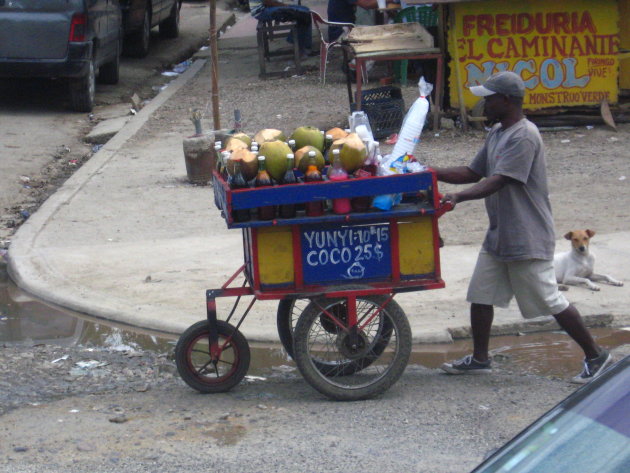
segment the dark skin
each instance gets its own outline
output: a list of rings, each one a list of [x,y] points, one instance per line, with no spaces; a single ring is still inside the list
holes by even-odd
[[[481,199],[493,194],[507,185],[523,185],[508,177],[497,174],[484,179],[466,166],[445,168],[435,168],[438,181],[454,184],[475,184],[461,192],[445,194],[441,202],[449,202],[454,206],[460,202]],[[587,359],[596,358],[601,352],[601,348],[597,345],[586,327],[580,314],[574,306],[570,304],[564,311],[553,315],[558,324],[583,350]],[[494,314],[494,308],[490,305],[471,303],[470,316],[473,339],[473,355],[476,360],[483,362],[488,360],[489,341]],[[522,109],[522,100],[498,94],[485,97],[484,115],[492,122],[500,122],[504,130],[508,128],[521,120],[524,116]]]

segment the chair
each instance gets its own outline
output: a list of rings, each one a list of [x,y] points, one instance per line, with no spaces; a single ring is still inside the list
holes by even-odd
[[[343,47],[341,40],[344,36],[344,35],[337,39],[331,42],[328,42],[324,34],[324,26],[338,26],[350,30],[355,26],[353,23],[337,22],[332,22],[323,19],[319,13],[311,10],[312,23],[316,26],[320,36],[320,80],[322,84],[325,84],[325,76],[327,67],[328,51],[336,46]]]
[[[293,38],[297,38],[297,23],[293,21],[270,20],[266,21],[259,20],[257,26],[257,41],[260,71],[260,78],[265,79],[271,76],[280,75],[284,75],[285,71],[273,72],[267,72],[266,67],[266,63],[271,57],[282,56],[293,56],[297,75],[301,75],[301,61],[298,41],[294,40],[292,51],[281,50],[272,52],[270,51],[269,42],[281,38],[285,39],[289,33]]]
[[[395,23],[404,23],[417,22],[426,28],[438,26],[438,13],[432,6],[412,6],[400,10],[394,19]],[[395,77],[402,86],[407,86],[407,78],[408,60],[403,60],[396,62],[394,69]]]

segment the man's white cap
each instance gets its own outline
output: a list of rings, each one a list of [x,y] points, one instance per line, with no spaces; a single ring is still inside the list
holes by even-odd
[[[519,97],[524,97],[525,93],[525,84],[521,77],[516,73],[509,71],[502,71],[493,75],[482,85],[469,87],[469,90],[476,96],[484,97],[496,94],[500,94],[508,96]]]

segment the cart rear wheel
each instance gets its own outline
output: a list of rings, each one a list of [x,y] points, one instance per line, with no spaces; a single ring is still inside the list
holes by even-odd
[[[357,310],[358,328],[374,316],[358,334],[354,342],[346,330],[330,330],[331,324],[337,327],[322,309],[334,315],[346,312],[346,299],[334,299],[320,298],[310,303],[299,318],[294,334],[295,360],[304,378],[318,391],[331,398],[338,400],[357,400],[371,398],[384,392],[396,382],[404,371],[410,355],[412,342],[410,326],[403,311],[395,301],[390,301],[378,314],[373,316],[386,302],[387,298],[383,296],[367,296],[357,298]],[[322,370],[322,365],[328,366],[326,370]]]
[[[294,359],[293,340],[293,333],[299,317],[307,306],[310,299],[286,298],[280,301],[277,310],[277,327],[280,340],[285,350],[290,357]]]
[[[223,321],[216,321],[219,335],[219,345],[222,349],[219,359],[214,364],[210,355],[208,322],[204,320],[197,323],[188,328],[180,337],[175,350],[176,363],[179,374],[186,383],[193,388],[203,393],[215,393],[228,391],[242,380],[247,372],[250,362],[250,351],[247,341],[243,335],[231,325]]]

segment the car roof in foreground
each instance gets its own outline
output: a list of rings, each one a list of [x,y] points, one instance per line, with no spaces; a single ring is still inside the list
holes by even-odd
[[[539,472],[550,473],[572,471],[610,473],[630,473],[630,355],[620,360],[591,382],[581,387],[538,419],[478,466],[471,473],[509,472],[514,473]]]

